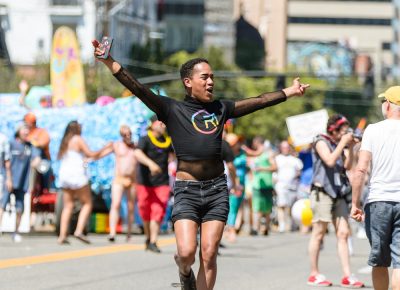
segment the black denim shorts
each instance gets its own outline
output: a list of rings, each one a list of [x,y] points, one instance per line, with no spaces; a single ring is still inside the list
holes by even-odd
[[[174,188],[174,204],[172,214],[172,220],[174,223],[178,220],[187,219],[195,221],[199,225],[204,222],[214,220],[226,222],[229,211],[229,197],[226,174],[211,180],[201,181],[194,181],[176,180]]]

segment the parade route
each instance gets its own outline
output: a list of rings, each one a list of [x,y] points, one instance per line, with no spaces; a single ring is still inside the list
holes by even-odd
[[[0,239],[0,245],[3,249],[0,254],[0,281],[1,289],[147,289],[177,289],[170,285],[178,282],[177,270],[173,258],[175,250],[175,240],[172,235],[162,236],[159,243],[162,253],[156,254],[144,251],[144,236],[134,236],[130,243],[125,243],[125,236],[118,236],[116,245],[111,245],[103,235],[90,235],[92,245],[87,246],[70,237],[71,245],[60,246],[56,244],[56,236],[25,236],[21,244],[13,244],[9,235],[3,235]],[[218,277],[215,289],[314,289],[306,285],[306,281],[309,269],[307,250],[309,236],[293,233],[282,234],[272,233],[269,237],[260,236],[254,237],[240,236],[235,244],[222,243],[226,246],[220,249]],[[321,270],[335,285],[329,289],[342,289],[339,285],[341,276],[339,262],[336,252],[334,235],[330,234],[326,237],[321,257]],[[372,285],[366,264],[369,245],[367,241],[354,238],[355,253],[352,258],[352,270],[361,280],[366,282],[367,290]],[[194,269],[198,268],[197,260]]]

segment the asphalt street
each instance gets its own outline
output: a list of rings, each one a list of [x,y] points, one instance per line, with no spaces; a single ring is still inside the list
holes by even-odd
[[[175,241],[173,235],[161,235],[160,242],[161,254],[146,252],[143,244],[144,240],[143,236],[134,236],[130,243],[125,242],[124,236],[118,236],[116,244],[110,244],[104,235],[90,235],[92,245],[85,245],[70,237],[71,245],[60,246],[56,242],[56,237],[52,235],[34,235],[24,236],[21,244],[12,243],[10,235],[2,235],[0,239],[0,289],[49,289],[139,289],[149,289],[153,290],[166,289],[177,289],[171,285],[178,282],[177,268],[174,262]],[[223,243],[226,247],[221,249],[218,261],[218,276],[215,289],[314,289],[306,285],[309,269],[307,250],[309,236],[296,233],[273,233],[268,236],[240,236],[235,244]],[[329,289],[343,289],[339,287],[341,275],[339,260],[336,253],[335,237],[331,234],[326,237],[320,259],[320,269],[335,285]],[[364,281],[368,288],[372,289],[370,275],[366,264],[369,247],[367,240],[354,238],[354,254],[352,258],[352,270],[360,280]],[[197,258],[194,270],[198,268]]]

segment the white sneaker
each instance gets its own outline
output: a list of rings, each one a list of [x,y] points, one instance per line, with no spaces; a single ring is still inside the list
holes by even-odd
[[[20,234],[16,233],[12,235],[12,238],[13,242],[18,243],[22,242],[22,236]]]

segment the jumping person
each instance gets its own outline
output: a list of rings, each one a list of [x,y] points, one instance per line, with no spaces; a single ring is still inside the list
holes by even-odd
[[[175,200],[172,216],[177,244],[177,252],[174,257],[178,266],[182,289],[213,289],[216,280],[218,247],[221,239],[229,210],[229,196],[223,162],[221,158],[221,146],[224,123],[231,118],[237,118],[251,113],[257,110],[284,102],[287,98],[303,95],[310,85],[301,84],[299,78],[294,79],[292,86],[276,92],[262,94],[257,97],[238,101],[213,99],[214,74],[207,60],[202,58],[191,59],[181,66],[180,73],[186,95],[184,101],[179,101],[157,95],[134,78],[117,62],[110,55],[105,59],[99,58],[110,70],[118,80],[146,104],[167,127],[173,143],[178,162],[174,192]],[[191,267],[194,263],[197,246],[197,232],[200,227],[200,268],[196,279]],[[96,39],[92,43],[95,48],[94,56],[100,57],[104,54],[104,50]]]

